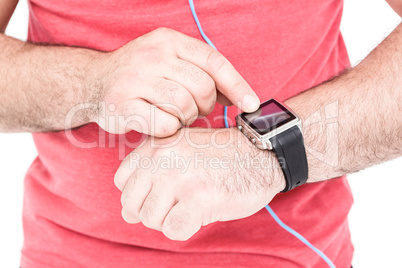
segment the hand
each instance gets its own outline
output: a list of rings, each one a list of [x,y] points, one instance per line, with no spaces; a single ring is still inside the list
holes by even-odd
[[[237,129],[206,129],[184,128],[173,136],[166,139],[150,138],[138,148],[128,155],[122,163],[115,176],[115,184],[122,192],[121,200],[123,208],[122,213],[123,218],[129,223],[136,223],[141,222],[147,227],[161,231],[169,238],[175,240],[186,240],[196,233],[202,226],[218,221],[225,221],[243,218],[252,215],[268,204],[273,197],[285,187],[285,182],[278,162],[272,152],[256,149]]]
[[[234,104],[239,108],[248,112],[255,111],[259,106],[259,99],[247,83],[224,56],[204,42],[169,29],[161,28],[136,39],[114,52],[105,54],[104,64],[106,68],[104,80],[107,89],[103,95],[105,107],[101,109],[102,113],[95,121],[106,131],[120,134],[132,130],[159,137],[166,137],[172,135],[183,125],[189,125],[200,115],[207,115],[212,111],[217,100],[224,105]],[[114,126],[117,121],[119,126]],[[109,118],[114,118],[113,122]]]

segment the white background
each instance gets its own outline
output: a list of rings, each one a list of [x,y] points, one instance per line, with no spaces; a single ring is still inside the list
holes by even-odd
[[[402,267],[401,249],[402,251],[402,211],[400,207],[402,203],[402,177],[399,170],[402,165],[402,158],[373,167],[349,176],[349,180],[354,194],[355,203],[350,214],[350,224],[355,250],[353,265],[357,267]],[[36,155],[36,151],[31,138],[29,134],[0,134],[0,210],[1,214],[0,227],[0,267],[19,267],[20,251],[23,241],[21,217],[23,194],[23,180],[25,172]],[[341,28],[353,65],[364,57],[400,22],[400,18],[388,6],[384,0],[346,0],[344,14]],[[7,30],[7,34],[25,41],[27,33],[28,10],[26,1],[21,0]]]

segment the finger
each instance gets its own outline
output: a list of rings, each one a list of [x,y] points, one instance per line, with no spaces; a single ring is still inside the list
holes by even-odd
[[[114,182],[117,188],[122,192],[128,180],[132,177],[136,179],[138,168],[140,168],[141,158],[142,155],[151,155],[151,151],[154,150],[148,146],[144,146],[142,144],[124,158],[116,172],[114,178]]]
[[[122,217],[127,223],[134,224],[141,222],[139,219],[129,212],[123,208],[122,207],[121,215],[122,213]]]
[[[145,200],[150,192],[152,188],[152,183],[151,179],[147,176],[142,175],[142,176],[136,174],[144,172],[136,172],[131,176],[125,185],[122,192],[121,199],[121,203],[124,209],[135,217],[139,219],[139,214],[142,206]]]
[[[200,211],[199,207],[192,204],[181,199],[169,212],[164,221],[162,227],[162,231],[166,237],[172,240],[184,241],[189,239],[191,237],[201,228],[202,224],[202,217],[203,211]]]
[[[133,151],[126,156],[121,163],[115,174],[114,179],[114,183],[117,188],[122,192],[127,182],[130,178],[136,179],[137,173],[141,167],[141,157],[146,156],[153,155],[156,148],[151,147],[148,139],[142,143]],[[167,140],[165,139],[161,139],[155,138],[155,141],[162,140]]]
[[[179,119],[183,125],[190,125],[198,116],[198,110],[197,105],[193,97],[189,91],[179,83],[170,79],[161,78],[155,82],[152,86],[152,90],[148,90],[143,93],[143,98],[149,102],[156,106],[160,109],[171,114]]]
[[[240,109],[246,112],[253,112],[259,108],[260,102],[257,96],[246,81],[242,77],[235,69],[231,63],[220,53],[205,43],[199,40],[179,33],[178,36],[181,36],[181,42],[176,42],[176,50],[179,58],[190,62],[196,65],[205,71],[214,79],[217,89],[231,101],[235,105]]]
[[[118,117],[118,125],[117,129],[122,132],[117,133],[127,132],[132,130],[149,135],[159,137],[167,137],[174,134],[181,128],[181,124],[178,118],[167,112],[162,110],[142,99],[133,99],[125,102],[119,105],[118,115],[123,115]]]
[[[172,64],[172,68],[169,69],[166,77],[171,80],[175,81],[180,84],[190,92],[194,99],[198,107],[199,113],[201,115],[207,115],[211,113],[215,105],[216,101],[216,88],[214,80],[204,71],[195,65],[187,61],[178,59]]]
[[[143,204],[141,210],[139,214],[139,218],[146,227],[160,231],[162,231],[162,225],[165,218],[168,213],[176,203],[176,200],[174,195],[175,191],[170,185],[154,184],[151,191],[148,195]]]
[[[116,172],[114,178],[114,183],[117,188],[122,192],[128,180],[132,175],[132,174],[137,172],[137,167],[132,166],[131,163],[138,159],[134,159],[139,155],[132,152],[128,155],[126,157],[122,162]]]

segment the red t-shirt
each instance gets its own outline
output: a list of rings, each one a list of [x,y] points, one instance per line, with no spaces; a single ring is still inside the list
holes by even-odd
[[[202,267],[242,266],[253,267],[328,267],[319,257],[302,243],[281,228],[264,209],[245,219],[214,223],[204,227],[192,238],[184,242],[170,241],[159,232],[146,228],[141,224],[129,225],[121,217],[120,191],[114,186],[113,178],[122,158],[132,150],[141,135],[133,131],[125,135],[112,135],[104,132],[94,123],[73,130],[72,135],[86,146],[80,148],[69,142],[64,131],[33,134],[39,155],[30,168],[25,180],[25,196],[23,217],[25,236],[22,254],[22,267],[146,267],[150,266],[181,267],[195,266]],[[249,83],[262,100],[273,97],[284,100],[329,78],[349,65],[348,56],[339,29],[343,2],[338,0],[317,0],[301,1],[279,0],[228,0],[200,1],[194,3],[204,30],[220,51],[226,56]],[[30,0],[29,41],[36,43],[45,43],[84,47],[107,51],[115,50],[135,38],[160,27],[167,27],[201,39],[186,0],[117,0],[113,1],[51,0]],[[350,267],[353,251],[346,218],[352,203],[351,192],[345,177],[320,183],[308,184],[284,194],[278,194],[271,203],[273,209],[283,221],[299,232],[328,255],[338,267]],[[217,105],[210,118],[223,114],[223,106]],[[212,121],[212,127],[223,127],[223,121]],[[236,108],[229,108],[229,116],[233,121]],[[133,142],[134,146],[127,146],[127,141]],[[201,120],[194,125],[204,126]]]

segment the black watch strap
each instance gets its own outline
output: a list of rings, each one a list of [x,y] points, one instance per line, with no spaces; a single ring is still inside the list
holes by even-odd
[[[281,192],[286,192],[291,190],[298,186],[303,184],[307,181],[308,175],[308,169],[307,160],[303,138],[302,134],[298,126],[293,126],[293,127],[275,136],[270,139],[274,152],[275,152],[284,174],[286,181],[286,188]]]

